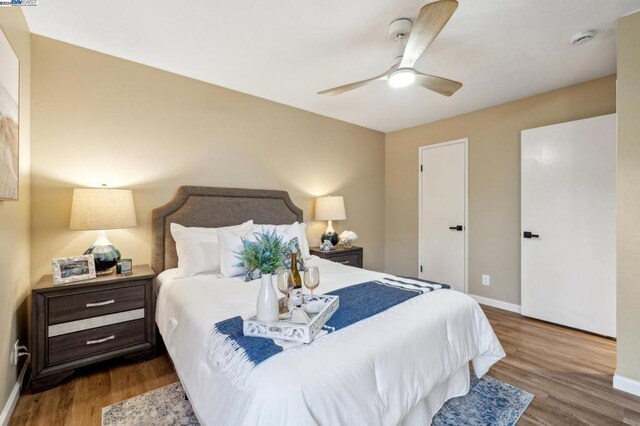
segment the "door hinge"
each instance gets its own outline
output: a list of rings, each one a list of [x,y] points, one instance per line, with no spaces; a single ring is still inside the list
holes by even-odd
[[[423,170],[423,165],[420,165],[420,172],[424,171]]]
[[[423,272],[423,267],[421,264],[420,268],[420,272]]]

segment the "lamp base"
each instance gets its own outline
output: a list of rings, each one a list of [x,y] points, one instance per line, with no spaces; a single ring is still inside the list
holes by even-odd
[[[321,237],[321,242],[324,242],[325,240],[329,240],[335,247],[338,243],[339,239],[338,235],[334,232],[325,232]]]
[[[94,256],[96,275],[105,275],[113,273],[113,269],[121,257],[120,251],[108,240],[104,231],[101,230],[96,241],[91,247],[86,250],[84,254],[87,255],[91,254]]]

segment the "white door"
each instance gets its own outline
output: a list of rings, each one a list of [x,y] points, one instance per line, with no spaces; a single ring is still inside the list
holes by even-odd
[[[615,336],[616,272],[616,120],[614,114],[523,131],[521,137],[521,272],[521,308],[524,315],[609,336]]]
[[[467,139],[419,148],[421,165],[420,180],[419,245],[420,278],[447,284],[460,292],[466,292],[466,207],[467,195],[466,161]]]

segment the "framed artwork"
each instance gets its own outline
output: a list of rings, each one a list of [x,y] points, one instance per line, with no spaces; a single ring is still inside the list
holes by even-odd
[[[19,168],[19,61],[4,33],[0,29],[0,200],[18,200]]]
[[[60,285],[96,278],[95,261],[93,255],[83,255],[74,257],[58,258],[52,259],[53,277],[54,285]]]

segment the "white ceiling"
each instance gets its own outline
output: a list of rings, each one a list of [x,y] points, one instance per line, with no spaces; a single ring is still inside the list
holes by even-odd
[[[387,26],[392,20],[402,17],[414,18],[426,0],[192,0],[187,2],[172,0],[40,0],[37,7],[23,8],[31,32],[349,122],[386,132],[426,123],[614,73],[616,60],[615,19],[640,9],[640,0],[459,0],[460,6],[449,23],[416,66],[417,70],[464,82],[464,87],[449,99],[416,86],[393,90],[384,81],[333,97],[316,96],[317,91],[375,76],[392,65],[393,43],[387,37]],[[585,46],[571,46],[570,37],[584,29],[596,29],[596,38]]]

